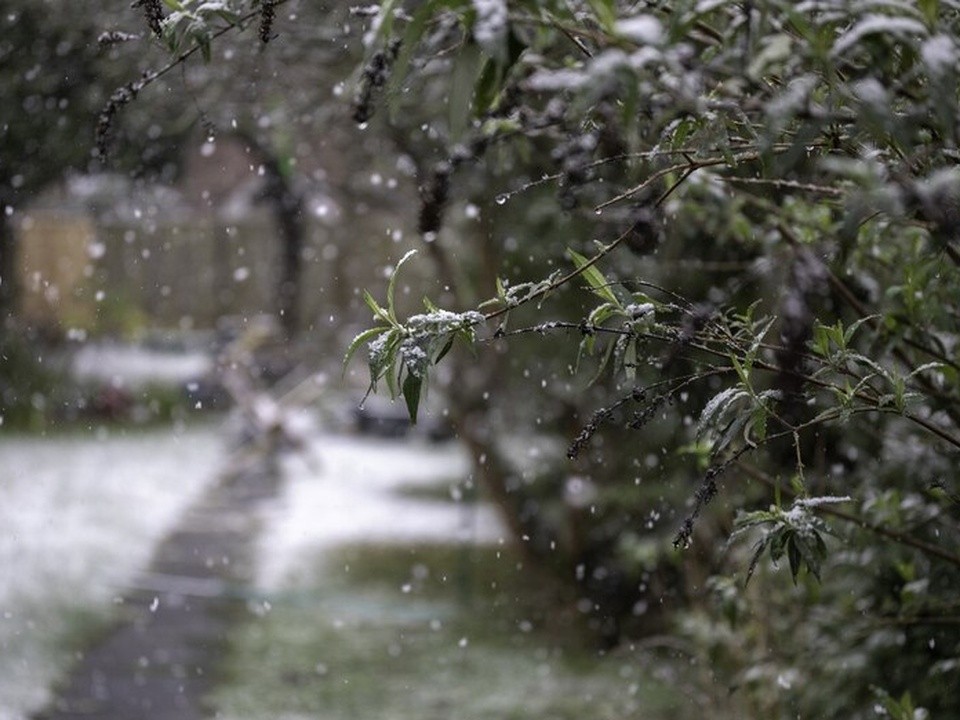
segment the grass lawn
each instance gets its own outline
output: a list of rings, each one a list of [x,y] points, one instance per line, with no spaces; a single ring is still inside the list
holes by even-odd
[[[222,444],[217,426],[200,425],[181,431],[163,427],[126,433],[117,427],[103,434],[73,432],[44,437],[9,435],[0,438],[0,697],[0,720],[21,720],[51,700],[51,684],[63,675],[86,644],[104,630],[123,608],[115,602],[130,578],[148,563],[153,546],[187,504],[215,479],[222,459]]]
[[[698,711],[684,689],[658,677],[649,655],[626,647],[604,654],[585,643],[574,614],[556,611],[550,583],[528,571],[512,552],[494,547],[473,548],[453,545],[388,546],[354,545],[318,555],[311,576],[269,598],[262,612],[234,634],[221,687],[210,700],[222,719],[233,720],[320,718],[331,720],[490,718],[535,720],[549,718],[558,720],[689,717]]]

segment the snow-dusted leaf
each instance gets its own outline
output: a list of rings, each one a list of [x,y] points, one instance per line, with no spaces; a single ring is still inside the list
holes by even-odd
[[[911,41],[927,35],[927,29],[921,21],[905,17],[894,17],[876,14],[867,16],[838,37],[833,47],[832,53],[838,56],[845,53],[869,35],[892,35],[901,40]]]
[[[726,389],[717,394],[707,403],[702,412],[698,425],[697,436],[701,435],[706,429],[712,425],[717,423],[731,406],[739,400],[750,397],[748,393],[739,387],[735,386]]]
[[[396,321],[395,302],[395,285],[398,274],[401,268],[411,257],[418,252],[414,249],[407,252],[398,262],[389,280],[387,295],[388,305],[387,314],[391,321]]]
[[[935,77],[942,77],[956,71],[960,57],[956,40],[948,35],[938,34],[925,41],[920,50],[921,57],[929,73]]]
[[[615,27],[617,34],[640,45],[657,45],[663,40],[663,28],[659,20],[651,15],[644,14],[621,20],[616,22]]]
[[[345,372],[348,364],[353,356],[362,344],[370,341],[389,330],[387,326],[380,326],[368,329],[356,335],[349,345],[343,360],[343,371]]]

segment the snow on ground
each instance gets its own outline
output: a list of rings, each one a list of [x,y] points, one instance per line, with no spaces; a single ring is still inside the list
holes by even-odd
[[[65,643],[77,643],[93,617],[104,619],[119,592],[148,563],[153,548],[182,511],[226,466],[221,428],[213,426],[191,426],[183,431],[153,430],[123,435],[0,438],[0,720],[19,720],[49,700],[50,685],[66,669]],[[258,586],[266,591],[296,582],[299,570],[313,567],[317,554],[342,543],[398,541],[496,542],[507,534],[488,504],[407,498],[395,491],[410,486],[453,487],[469,474],[468,457],[458,444],[431,445],[421,439],[407,442],[335,435],[314,431],[309,434],[307,451],[290,456],[282,464],[287,477],[280,497],[268,507],[260,543]]]
[[[193,425],[184,431],[154,430],[122,435],[0,438],[0,720],[19,720],[49,700],[50,685],[66,668],[65,642],[76,642],[93,617],[105,618],[118,593],[149,561],[152,550],[186,505],[216,478],[225,461],[221,428]],[[488,504],[419,499],[396,492],[402,487],[426,486],[452,487],[467,478],[470,461],[457,443],[431,445],[422,440],[406,442],[334,435],[312,431],[305,451],[289,457],[282,463],[286,478],[281,495],[267,510],[260,545],[258,586],[266,591],[295,583],[300,570],[312,568],[317,553],[347,542],[426,541],[496,542],[507,533]]]
[[[162,430],[125,435],[65,436],[50,439],[13,437],[0,438],[0,687],[0,720],[15,720],[47,700],[48,686],[68,662],[61,650],[65,638],[82,631],[83,612],[103,616],[116,591],[149,561],[152,548],[183,509],[215,476],[222,460],[222,445],[216,426],[191,426],[184,431]]]
[[[424,441],[403,442],[331,435],[315,436],[306,452],[288,458],[285,464],[286,480],[281,497],[270,512],[260,543],[258,586],[268,591],[295,584],[301,572],[311,568],[317,553],[340,544],[355,542],[411,542],[422,541],[491,543],[506,537],[506,531],[492,507],[485,503],[459,503],[409,498],[395,491],[407,486],[452,486],[463,481],[470,472],[468,456],[459,444],[430,445]]]
[[[72,361],[72,373],[78,380],[93,380],[124,387],[137,387],[147,384],[181,385],[204,378],[214,369],[214,361],[209,353],[197,350],[191,351],[165,351],[136,346],[105,344],[100,345],[89,343],[78,350]]]

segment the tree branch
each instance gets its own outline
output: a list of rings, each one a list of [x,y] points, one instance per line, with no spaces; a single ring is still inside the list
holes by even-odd
[[[901,532],[887,528],[875,523],[871,523],[854,515],[827,504],[813,506],[816,511],[854,524],[863,529],[891,540],[897,543],[908,546],[935,557],[960,567],[960,555]],[[781,486],[772,478],[751,463],[737,459],[736,464],[747,475],[773,489],[779,488],[780,492],[794,498],[796,494],[787,488]]]

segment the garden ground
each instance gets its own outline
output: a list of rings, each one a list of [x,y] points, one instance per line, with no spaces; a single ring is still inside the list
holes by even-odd
[[[532,575],[509,545],[492,508],[462,496],[469,465],[458,446],[313,433],[305,449],[281,462],[279,477],[261,463],[226,480],[222,474],[225,454],[216,429],[193,427],[176,433],[156,429],[129,436],[3,441],[4,454],[20,461],[6,490],[36,523],[18,525],[6,539],[5,557],[19,558],[4,594],[4,656],[20,678],[0,685],[4,720],[18,720],[46,705],[46,717],[392,718],[467,717],[663,717],[704,702],[674,660],[665,663],[647,648],[623,648],[607,655],[581,642],[575,612],[557,611],[550,584]],[[35,459],[60,456],[60,465],[45,474]],[[107,695],[120,702],[113,716],[104,709]],[[151,490],[143,475],[160,472]],[[101,462],[77,462],[85,452]]]

